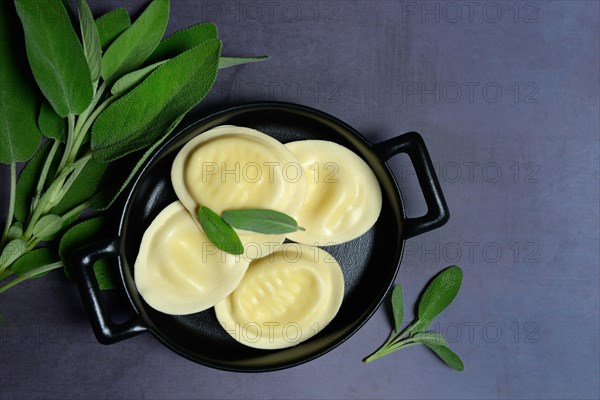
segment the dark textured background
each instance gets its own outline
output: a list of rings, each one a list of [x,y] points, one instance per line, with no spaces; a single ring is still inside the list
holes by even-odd
[[[291,101],[315,107],[344,120],[374,142],[414,129],[422,133],[433,157],[453,216],[447,226],[409,241],[397,281],[404,285],[405,302],[412,305],[426,282],[438,271],[449,264],[460,264],[466,274],[460,296],[435,323],[467,365],[464,374],[452,372],[423,347],[413,347],[364,366],[360,361],[387,337],[390,327],[385,310],[381,308],[357,334],[328,355],[302,366],[279,372],[253,375],[222,372],[197,365],[172,353],[148,334],[109,347],[96,343],[83,312],[76,289],[59,272],[12,289],[0,297],[0,306],[5,322],[0,327],[0,398],[5,399],[56,398],[190,399],[204,398],[599,398],[599,3],[595,1],[446,2],[438,1],[173,1],[169,33],[206,19],[218,23],[226,55],[271,55],[271,61],[223,71],[197,116],[232,105],[258,100]],[[399,157],[391,163],[403,191],[410,216],[421,213],[425,208],[406,159]],[[91,1],[92,9],[99,14],[124,3],[136,16],[146,2]],[[6,191],[7,177],[3,169],[2,190]]]

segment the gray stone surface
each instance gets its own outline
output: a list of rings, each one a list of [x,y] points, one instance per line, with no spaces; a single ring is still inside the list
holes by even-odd
[[[386,339],[390,329],[385,310],[381,308],[359,332],[334,351],[310,363],[284,371],[261,374],[226,373],[197,365],[172,353],[148,334],[108,347],[95,342],[75,287],[58,273],[22,285],[0,295],[0,308],[6,322],[0,328],[0,399],[52,399],[331,398],[599,398],[599,3],[595,1],[469,2],[415,1],[225,1],[172,1],[169,33],[206,19],[217,22],[227,55],[270,54],[271,61],[222,71],[212,92],[195,115],[254,100],[280,100],[300,103],[323,110],[349,123],[374,143],[412,129],[422,132],[436,165],[453,216],[447,226],[409,241],[397,281],[403,285],[407,305],[413,304],[424,285],[437,271],[450,264],[460,264],[465,274],[462,292],[435,324],[465,362],[465,372],[456,374],[425,349],[415,346],[365,366],[360,360]],[[407,160],[400,157],[391,162],[411,215],[423,213],[424,207]],[[90,1],[97,14],[124,4],[137,14],[146,2]]]

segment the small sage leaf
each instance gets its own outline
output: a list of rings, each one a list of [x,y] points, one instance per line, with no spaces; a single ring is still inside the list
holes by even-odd
[[[91,147],[95,158],[104,161],[112,161],[151,145],[180,122],[184,115],[200,102],[206,95],[214,83],[216,78],[218,59],[220,54],[221,42],[212,39],[170,60],[159,67],[129,93],[117,100],[101,113],[92,128]]]
[[[139,70],[134,71],[127,74],[117,80],[111,89],[111,93],[114,95],[118,95],[122,93],[126,92],[136,86],[146,78],[157,68],[169,60],[165,60],[150,65]]]
[[[420,332],[415,334],[411,336],[411,340],[423,344],[427,343],[432,345],[441,346],[448,346],[446,339],[438,332],[429,331],[427,332]]]
[[[22,236],[23,232],[23,225],[19,222],[18,221],[13,223],[11,227],[9,229],[7,236],[7,240],[10,241],[18,238]]]
[[[430,282],[421,296],[418,308],[418,316],[419,320],[423,325],[427,325],[453,301],[460,289],[463,274],[461,269],[457,266],[451,266],[441,272]]]
[[[100,79],[101,65],[101,61],[102,57],[101,52],[101,45],[98,31],[92,13],[86,0],[78,0],[78,5],[79,19],[82,38],[85,57],[90,68],[92,81],[96,82]]]
[[[10,164],[16,162],[29,160],[35,153],[41,139],[41,135],[37,127],[38,93],[33,77],[27,64],[20,24],[12,1],[1,1],[0,6],[0,144],[0,163]]]
[[[49,248],[39,248],[28,252],[18,259],[10,268],[11,272],[16,274],[19,276],[23,276],[44,266],[58,261],[58,259]],[[39,277],[45,274],[36,274],[31,277]]]
[[[20,238],[17,238],[7,243],[4,249],[0,255],[0,271],[2,266],[11,264],[27,251],[27,242]]]
[[[214,243],[216,247],[228,253],[236,255],[243,254],[244,250],[242,242],[233,228],[225,222],[223,218],[207,207],[201,206],[197,212],[198,219],[205,233],[209,240]]]
[[[95,21],[98,30],[101,47],[102,49],[106,49],[118,36],[131,26],[130,16],[125,8],[117,8],[103,15]]]
[[[423,344],[436,354],[439,358],[449,366],[455,370],[460,372],[464,371],[464,365],[462,361],[459,356],[452,351],[447,345],[438,345],[427,342],[423,342]]]
[[[230,210],[224,211],[222,215],[224,220],[230,225],[235,228],[250,231],[266,234],[281,234],[293,232],[304,229],[299,227],[295,219],[283,213],[277,211],[265,209],[242,209],[240,210]]]
[[[122,76],[138,68],[152,53],[160,42],[160,40],[165,32],[169,16],[169,0],[153,0],[136,21],[116,39],[108,48],[102,58],[102,70],[101,74],[105,81],[110,83],[115,81]]]
[[[175,33],[161,42],[146,61],[145,65],[153,64],[157,62],[173,58],[187,51],[208,40],[214,39],[218,39],[217,27],[212,23],[201,23]]]
[[[40,110],[38,118],[38,125],[40,130],[45,137],[55,139],[62,143],[65,143],[67,138],[67,123],[66,119],[58,115],[47,101],[43,101]]]
[[[391,299],[392,308],[394,320],[394,332],[399,333],[402,325],[403,319],[403,302],[402,289],[400,285],[396,285],[393,289]]]
[[[83,49],[75,32],[68,14],[61,0],[47,0],[35,3],[35,12],[31,12],[31,1],[25,0],[15,0],[15,4],[24,29],[27,53],[31,68],[39,87],[59,116],[65,117],[69,114],[79,115],[90,105],[93,95],[93,89],[90,70],[85,57]],[[47,15],[52,15],[51,24],[47,19]]]
[[[63,221],[61,217],[53,214],[49,214],[44,216],[38,220],[34,227],[32,232],[33,236],[41,240],[46,240],[52,237],[56,233],[61,230],[63,225]]]
[[[89,244],[94,242],[107,235],[108,225],[106,217],[97,217],[82,222],[69,229],[62,237],[59,244],[59,255],[65,266],[69,266],[71,254],[76,250]],[[108,260],[103,259],[97,261],[93,266],[97,281],[101,290],[115,289],[117,280],[114,269],[110,267]],[[69,276],[69,268],[65,268],[65,273]]]
[[[249,57],[221,57],[219,63],[219,69],[222,69],[240,65],[257,62],[268,60],[271,57],[267,56],[253,56]]]

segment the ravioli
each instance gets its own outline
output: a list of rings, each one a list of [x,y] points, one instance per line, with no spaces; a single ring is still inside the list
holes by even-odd
[[[248,346],[261,349],[279,349],[293,346],[306,340],[317,334],[335,317],[342,303],[344,292],[344,278],[340,267],[336,260],[324,250],[295,243],[286,243],[276,253],[252,262],[246,274],[236,289],[223,301],[215,305],[216,316],[223,328],[237,341]]]
[[[294,216],[298,222],[306,230],[288,234],[288,238],[296,242],[321,246],[339,244],[355,239],[369,230],[378,219],[382,206],[382,194],[377,178],[366,162],[348,148],[332,142],[317,140],[305,140],[288,143],[284,146],[290,149],[302,166],[307,182],[306,196],[303,205]]]
[[[174,202],[164,209],[153,221],[143,236],[134,271],[135,283],[140,294],[151,307],[164,313],[175,315],[191,314],[208,309],[224,299],[238,286],[250,263],[244,257],[236,256],[218,250],[198,227],[189,213],[180,202]]]
[[[183,205],[194,215],[200,204],[207,207],[220,215],[224,210],[256,208],[269,209],[293,215],[299,210],[304,200],[306,189],[306,181],[300,165],[290,150],[277,140],[256,130],[248,128],[227,125],[214,128],[199,135],[184,146],[175,158],[171,172],[172,183],[177,196]],[[275,249],[274,243],[281,244],[286,235],[264,235],[242,231],[237,231],[246,248],[251,247],[244,255],[252,259],[266,256]]]

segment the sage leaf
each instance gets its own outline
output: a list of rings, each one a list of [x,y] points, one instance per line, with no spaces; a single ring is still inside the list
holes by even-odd
[[[283,213],[274,210],[262,209],[243,209],[239,210],[228,210],[223,212],[222,216],[225,221],[234,228],[261,233],[266,234],[281,234],[293,232],[304,229],[299,227],[295,219]]]
[[[393,289],[391,299],[392,309],[394,320],[394,332],[399,333],[402,325],[403,319],[403,302],[402,289],[400,285],[396,285]]]
[[[198,24],[177,32],[161,42],[146,61],[145,65],[153,64],[157,62],[173,58],[208,40],[214,39],[218,39],[218,33],[215,25],[211,22]]]
[[[17,238],[7,243],[0,255],[0,271],[2,271],[4,266],[12,264],[16,260],[24,254],[27,250],[27,242],[21,238]]]
[[[123,172],[119,168],[111,168],[105,176],[110,176],[110,179],[102,180],[99,185],[100,191],[90,201],[90,207],[96,211],[104,211],[109,208],[137,174],[138,170],[144,165],[146,161],[154,152],[169,136],[175,126],[169,130],[151,146],[145,150],[143,154],[132,167],[127,168],[128,172],[121,180],[118,173],[114,174],[111,173],[113,169],[116,169],[116,172]],[[111,165],[112,167],[115,163],[114,161]]]
[[[440,346],[448,346],[446,339],[440,333],[431,331],[429,332],[422,332],[414,334],[411,338],[412,341],[425,344],[426,343],[433,345]]]
[[[81,45],[61,0],[47,0],[43,2],[33,2],[26,0],[15,0],[16,7],[24,29],[27,53],[32,72],[39,87],[59,116],[65,117],[69,114],[79,115],[90,105],[93,95],[93,90],[90,69],[88,65]],[[52,15],[52,21],[48,20],[48,15]]]
[[[160,66],[147,78],[130,92],[113,103],[99,116],[92,128],[91,147],[94,157],[103,161],[111,161],[152,144],[179,123],[183,116],[204,98],[215,82],[221,45],[220,41],[210,40],[172,59]]]
[[[263,61],[267,60],[271,57],[267,56],[252,56],[250,57],[221,57],[219,63],[219,69],[223,69],[235,66],[251,63]]]
[[[60,215],[67,213],[72,209],[89,200],[100,190],[101,179],[108,168],[108,164],[96,160],[92,158],[86,164],[63,196],[58,202],[49,212]]]
[[[10,268],[11,272],[19,276],[23,276],[43,266],[57,262],[59,258],[48,248],[39,248],[28,252],[18,259]],[[33,275],[35,278],[43,276],[45,273]]]
[[[38,126],[42,134],[46,137],[57,140],[62,143],[65,143],[67,138],[67,123],[66,119],[59,116],[48,102],[43,100],[38,117]]]
[[[108,48],[102,58],[101,74],[105,81],[112,83],[122,76],[138,68],[152,53],[158,45],[165,32],[169,16],[169,0],[154,0],[144,11],[137,20],[114,41]]]
[[[243,254],[244,250],[243,245],[239,237],[233,228],[225,222],[223,218],[207,207],[201,206],[197,212],[197,216],[204,232],[208,238],[218,248],[230,254],[239,255]]]
[[[436,276],[428,285],[422,295],[418,307],[418,318],[424,326],[427,325],[453,301],[460,289],[462,281],[462,270],[457,266],[452,266],[445,269]]]
[[[54,234],[60,231],[63,226],[63,221],[61,217],[53,214],[49,214],[42,217],[37,222],[34,226],[32,233],[33,236],[41,240],[47,240],[51,238]]]
[[[31,202],[35,195],[38,181],[41,175],[42,169],[52,147],[51,142],[45,142],[42,146],[22,170],[17,181],[16,188],[14,217],[20,222],[25,224],[31,210]],[[49,175],[52,175],[53,171],[51,167]]]
[[[41,138],[41,134],[37,126],[37,113],[38,107],[37,90],[26,59],[21,31],[14,5],[11,1],[1,1],[0,6],[0,142],[0,163],[10,164],[16,162],[29,160],[35,153]]]
[[[136,86],[142,81],[146,78],[157,68],[169,60],[165,60],[150,65],[139,70],[134,71],[129,73],[125,75],[115,82],[111,89],[111,94],[116,95],[126,92]]]
[[[90,69],[92,82],[96,82],[100,79],[101,65],[101,61],[102,57],[101,52],[101,47],[99,35],[92,13],[86,0],[78,0],[78,5],[79,19],[83,45],[84,53]]]
[[[459,356],[452,351],[447,345],[437,345],[432,343],[426,342],[422,343],[427,347],[433,352],[444,362],[449,366],[455,370],[460,372],[464,371],[464,365],[462,361]]]
[[[59,244],[59,255],[65,266],[70,265],[70,258],[72,253],[76,250],[109,235],[107,231],[108,226],[106,217],[97,217],[82,222],[69,229],[62,237]],[[95,262],[93,267],[97,281],[101,290],[105,290],[112,289],[116,287],[117,278],[113,268],[111,268],[108,260],[103,259]],[[65,268],[65,273],[69,276],[68,272],[71,268]]]
[[[117,8],[103,15],[96,20],[96,24],[102,49],[106,49],[118,36],[131,26],[130,16],[125,8]]]
[[[9,229],[7,236],[7,240],[10,241],[18,238],[22,236],[23,234],[23,225],[19,222],[17,221],[13,223]]]

